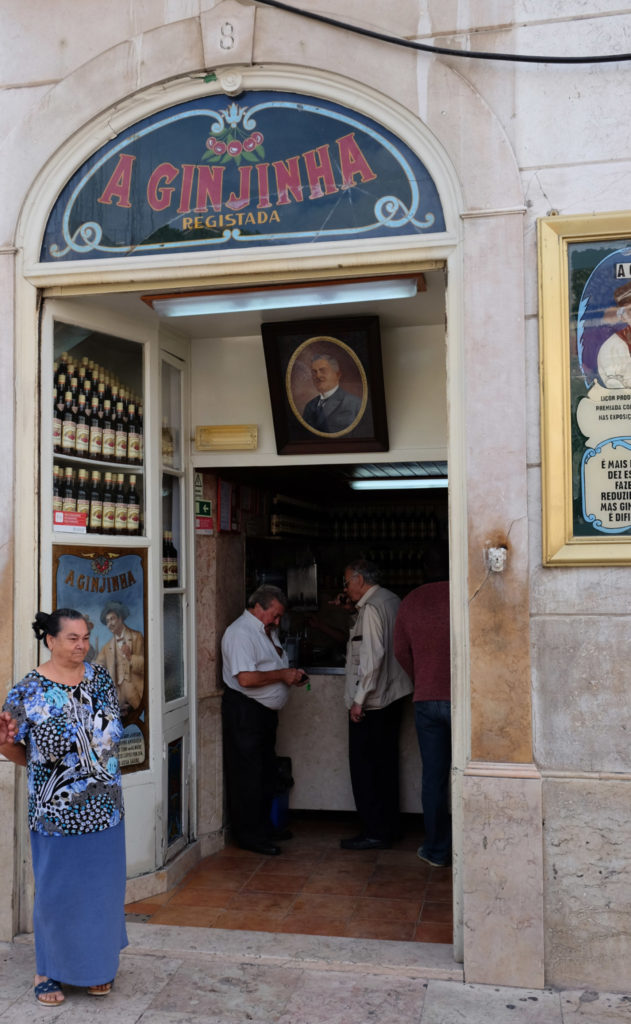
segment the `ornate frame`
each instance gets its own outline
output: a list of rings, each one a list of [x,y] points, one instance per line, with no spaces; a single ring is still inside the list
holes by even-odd
[[[542,478],[543,564],[549,566],[631,564],[631,501],[625,499],[627,479],[631,489],[631,379],[604,377],[602,350],[605,341],[627,332],[616,316],[627,303],[621,296],[626,280],[631,288],[631,211],[588,216],[547,217],[538,222],[538,240]]]

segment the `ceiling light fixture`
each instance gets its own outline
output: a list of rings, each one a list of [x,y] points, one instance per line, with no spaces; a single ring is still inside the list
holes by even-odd
[[[426,287],[423,275],[411,277],[397,277],[350,281],[325,282],[286,287],[273,287],[261,289],[236,289],[228,291],[213,291],[190,293],[173,293],[165,295],[143,295],[142,299],[162,317],[181,317],[271,309],[279,309],[306,306],[322,306],[353,302],[411,298]]]
[[[426,477],[424,478],[384,478],[356,479],[350,481],[350,487],[354,490],[391,490],[414,489],[435,489],[448,487],[448,478],[436,478]]]

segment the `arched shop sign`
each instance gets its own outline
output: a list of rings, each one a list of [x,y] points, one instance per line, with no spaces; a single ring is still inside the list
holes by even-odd
[[[45,262],[247,248],[275,245],[432,234],[446,230],[439,193],[425,165],[408,146],[382,125],[357,112],[325,100],[290,93],[250,91],[233,100],[222,94],[183,103],[152,115],[125,130],[91,156],[70,179],[54,204],[44,235],[40,259]]]

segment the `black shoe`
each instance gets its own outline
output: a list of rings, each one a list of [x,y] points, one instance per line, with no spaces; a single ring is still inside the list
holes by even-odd
[[[281,854],[281,848],[269,842],[262,842],[258,843],[240,843],[240,848],[253,852],[268,856],[275,856]]]
[[[372,850],[387,849],[391,848],[391,843],[384,840],[362,836],[356,836],[356,837],[340,840],[340,846],[342,849],[353,850]]]

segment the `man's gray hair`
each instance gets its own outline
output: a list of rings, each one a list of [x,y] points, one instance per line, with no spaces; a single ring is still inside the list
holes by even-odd
[[[353,572],[361,575],[366,583],[373,585],[377,584],[381,576],[381,572],[377,565],[373,562],[365,559],[359,559],[352,562],[348,563],[347,568]]]
[[[340,366],[338,360],[333,356],[326,354],[323,353],[316,355],[311,358],[311,366],[317,361],[324,360],[328,362],[334,370],[336,372],[340,372]]]
[[[278,601],[284,608],[287,608],[288,602],[287,596],[279,587],[269,584],[263,584],[256,589],[249,597],[247,601],[247,608],[252,609],[258,604],[266,611],[269,607],[274,600]]]

